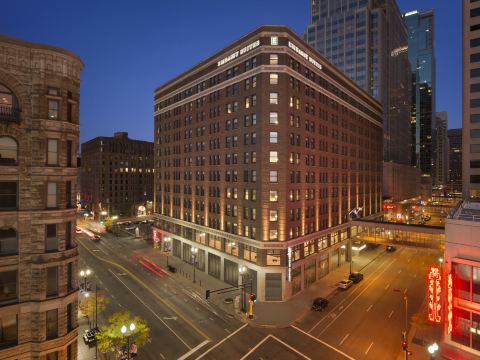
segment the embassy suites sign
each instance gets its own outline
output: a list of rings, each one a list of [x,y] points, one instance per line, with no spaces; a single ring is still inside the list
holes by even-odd
[[[289,40],[288,44],[289,48],[290,48],[299,55],[304,58],[313,65],[319,69],[322,70],[322,65],[304,51],[297,46],[291,42]]]
[[[260,40],[256,40],[256,41],[232,53],[226,57],[222,59],[217,62],[217,67],[219,67],[227,63],[248,52],[249,52],[254,49],[260,45]]]

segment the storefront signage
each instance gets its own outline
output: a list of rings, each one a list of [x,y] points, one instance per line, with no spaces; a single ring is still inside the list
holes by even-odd
[[[260,40],[258,40],[232,53],[226,57],[217,62],[217,67],[219,67],[229,62],[246,53],[254,49],[260,45]]]
[[[452,321],[453,313],[452,315],[453,305],[453,289],[452,276],[450,273],[447,278],[447,289],[448,287],[447,294],[447,334],[451,334],[452,332]]]
[[[432,267],[429,272],[428,279],[428,319],[433,322],[439,323],[441,320],[441,278],[440,269],[436,267]]]
[[[287,261],[288,267],[287,272],[288,270],[287,277],[288,282],[291,282],[292,278],[292,248],[290,247],[288,247],[287,252]]]
[[[304,58],[308,61],[313,65],[319,69],[322,70],[322,65],[315,60],[315,59],[310,56],[304,51],[291,42],[289,40],[288,44],[289,48],[290,48],[298,54]]]

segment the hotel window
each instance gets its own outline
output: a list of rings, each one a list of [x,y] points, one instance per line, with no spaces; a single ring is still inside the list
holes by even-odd
[[[48,165],[58,165],[58,140],[56,139],[48,139],[47,162]]]
[[[48,100],[48,118],[51,119],[58,119],[59,115],[59,101],[55,100]]]
[[[46,312],[46,339],[48,340],[53,339],[58,337],[58,309],[54,309]]]
[[[253,115],[252,113],[251,120],[252,118],[251,122],[252,127],[253,126],[257,124],[257,117],[255,113]],[[255,105],[256,103],[256,96],[255,98]]]
[[[257,216],[255,215],[257,215],[256,208],[252,208],[251,211],[251,218],[252,220],[256,220]],[[252,230],[253,232],[253,227]]]
[[[278,37],[279,36],[271,36],[270,41],[271,45],[273,46],[277,46],[279,44]]]
[[[270,137],[270,144],[277,144],[278,142],[278,132],[270,132],[269,139]]]
[[[245,79],[245,90],[249,90],[250,88],[250,79]]]
[[[17,345],[18,341],[18,327],[17,322],[18,324],[17,314],[9,312],[11,313],[5,313],[0,316],[0,348],[4,348]]]
[[[278,163],[278,152],[276,151],[270,151],[269,156],[269,162],[272,163]]]
[[[278,112],[270,112],[269,119],[269,123],[273,125],[278,125]]]
[[[275,249],[267,249],[267,266],[280,266],[281,262],[280,258],[281,256],[281,250]]]
[[[278,65],[279,61],[279,59],[278,54],[270,54],[270,65]]]
[[[291,97],[289,99],[289,107],[292,108],[293,108],[294,103],[294,99],[295,98]]]
[[[18,246],[17,233],[15,229],[11,228],[4,228],[0,230],[0,255],[13,255],[18,253]]]
[[[18,148],[16,140],[10,137],[2,136],[0,138],[0,165],[13,165],[17,164],[18,154]]]
[[[295,106],[298,111],[300,108],[300,99],[298,98],[296,98],[295,102]]]
[[[249,189],[244,189],[244,200],[249,200]]]
[[[313,240],[309,241],[304,243],[304,257],[306,257],[315,253],[315,245],[314,247],[315,241]]]
[[[57,184],[53,182],[48,182],[47,185],[47,208],[56,208],[57,206]]]
[[[251,153],[251,162],[252,164],[256,164],[256,158],[257,160],[256,156],[256,152],[254,151],[252,152]]]
[[[278,181],[278,171],[274,170],[271,170],[269,173],[269,179],[270,183],[277,183]]]
[[[17,299],[17,270],[11,271],[0,272],[0,303],[6,302]]]
[[[244,246],[244,251],[243,258],[246,260],[253,262],[257,262],[257,249],[253,247],[245,245]],[[255,228],[252,228],[252,237],[255,235],[253,229]]]
[[[47,252],[56,251],[58,250],[57,226],[56,224],[55,224],[47,224],[46,227],[46,238],[45,249]]]
[[[254,76],[252,78],[252,88],[256,88],[257,78],[258,77]]]
[[[16,209],[17,205],[17,182],[5,182],[1,181],[0,184],[0,210],[11,210]]]
[[[269,232],[269,240],[274,241],[278,240],[278,230],[276,229],[270,229]]]
[[[245,107],[246,109],[250,108],[250,97],[246,97],[245,100]]]
[[[277,85],[278,83],[278,74],[276,73],[270,73],[270,85]]]
[[[52,267],[47,267],[46,270],[46,296],[48,297],[53,296],[57,296],[58,294],[58,268],[59,267],[56,266]]]
[[[272,202],[277,202],[278,200],[278,191],[276,190],[270,190],[269,193],[269,201]]]
[[[278,93],[274,92],[271,92],[269,96],[270,102],[270,104],[278,104]]]
[[[270,222],[274,222],[278,221],[278,210],[270,210],[269,213],[269,220]]]

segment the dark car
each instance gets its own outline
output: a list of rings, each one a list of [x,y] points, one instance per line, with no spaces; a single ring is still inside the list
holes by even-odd
[[[349,275],[349,280],[352,280],[354,284],[355,283],[358,283],[363,280],[363,274],[359,272],[354,272]]]
[[[386,250],[388,252],[394,252],[396,249],[396,247],[392,245],[387,245]]]
[[[311,309],[315,311],[322,311],[328,306],[329,302],[327,299],[321,297],[317,297],[319,298],[314,299]]]
[[[84,335],[83,334],[84,342],[89,345],[94,343],[96,340],[96,338],[94,330],[90,330],[86,329]]]

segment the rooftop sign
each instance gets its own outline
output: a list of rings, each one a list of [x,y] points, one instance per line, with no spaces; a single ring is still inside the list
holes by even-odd
[[[288,44],[289,48],[290,48],[302,57],[306,59],[308,61],[313,65],[319,69],[322,70],[322,65],[304,51],[291,42],[289,40]]]
[[[246,53],[254,49],[260,45],[260,40],[256,40],[256,41],[236,51],[224,58],[217,62],[217,67],[219,67],[229,62]]]

